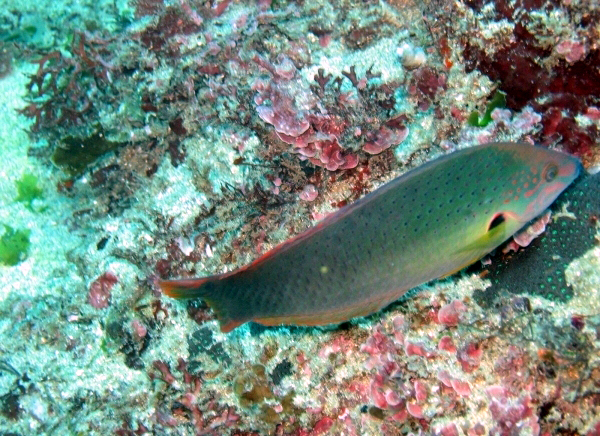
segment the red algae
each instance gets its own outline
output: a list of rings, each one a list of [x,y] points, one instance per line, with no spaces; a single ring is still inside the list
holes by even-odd
[[[451,337],[447,336],[443,336],[440,340],[438,344],[438,349],[443,350],[453,354],[456,353],[457,349]]]
[[[468,308],[459,300],[455,300],[450,303],[442,307],[438,312],[438,322],[447,326],[454,326],[458,325],[460,315]]]
[[[593,37],[587,27],[580,27],[578,23],[561,23],[565,28],[563,33],[571,36],[563,39],[557,36],[557,40],[552,48],[542,42],[544,38],[539,33],[542,27],[531,26],[530,13],[545,11],[552,2],[544,0],[530,6],[526,12],[516,17],[507,11],[515,11],[507,2],[496,2],[497,9],[500,3],[504,5],[504,11],[493,19],[485,18],[486,26],[494,23],[496,19],[509,17],[514,20],[511,39],[492,48],[488,45],[485,50],[475,44],[467,43],[464,51],[468,72],[476,68],[494,80],[500,80],[500,89],[507,93],[508,108],[518,109],[528,105],[543,114],[544,131],[540,138],[542,142],[549,143],[554,140],[552,136],[555,132],[561,135],[565,150],[582,155],[589,155],[599,135],[597,126],[583,126],[575,122],[575,117],[583,113],[600,99],[600,50],[592,44]],[[557,9],[569,10],[573,5],[569,4]],[[598,11],[589,13],[597,20]],[[562,113],[557,120],[557,111]]]
[[[97,309],[105,309],[110,305],[111,297],[111,290],[118,281],[116,275],[109,271],[108,271],[96,279],[90,286],[87,302],[93,307]]]
[[[411,403],[407,403],[406,407],[409,414],[414,417],[417,418],[423,418],[423,412],[422,407],[417,404]]]

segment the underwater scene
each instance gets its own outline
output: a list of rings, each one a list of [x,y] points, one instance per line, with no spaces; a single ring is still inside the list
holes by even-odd
[[[479,436],[600,436],[600,0],[0,0],[0,436],[53,435],[225,435],[229,436],[406,435]]]

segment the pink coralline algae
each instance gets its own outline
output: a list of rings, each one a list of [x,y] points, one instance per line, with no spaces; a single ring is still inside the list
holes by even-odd
[[[257,107],[258,114],[266,122],[274,126],[277,136],[283,141],[295,147],[294,151],[314,164],[332,171],[355,168],[358,164],[358,157],[354,154],[344,151],[338,141],[337,137],[345,128],[345,123],[336,117],[318,114],[305,114],[301,111],[294,110],[292,101],[289,97],[276,93],[275,103],[273,107],[261,106]]]
[[[312,108],[317,104],[314,95],[295,78],[296,70],[292,61],[286,57],[281,58],[279,65],[273,65],[264,58],[257,56],[253,59],[258,65],[271,73],[273,77],[272,81],[256,80],[252,88],[258,92],[254,99],[257,106],[256,111],[261,119],[274,127],[277,135],[281,140],[293,146],[295,152],[316,165],[321,166],[331,171],[354,168],[358,165],[358,156],[344,151],[338,142],[338,138],[346,128],[346,124],[341,118],[331,115],[318,113]]]
[[[397,145],[404,141],[408,135],[409,131],[407,127],[397,130],[393,130],[386,127],[383,125],[377,133],[377,139],[373,142],[368,142],[363,145],[363,150],[370,154],[378,154],[394,145]]]
[[[517,114],[509,125],[509,129],[510,128],[517,131],[527,132],[534,128],[534,126],[541,122],[542,116],[528,107],[525,107],[521,112]]]
[[[535,238],[543,233],[549,221],[551,216],[551,212],[547,211],[530,226],[524,231],[520,232],[514,236],[514,240],[522,247],[528,246],[531,242]]]
[[[334,423],[334,421],[329,417],[324,417],[317,422],[313,428],[311,435],[317,436],[320,435],[325,435],[330,430]]]
[[[138,320],[134,320],[131,324],[134,335],[135,338],[139,340],[143,339],[146,336],[147,332],[147,327],[139,321]]]
[[[300,194],[299,196],[301,200],[308,201],[310,202],[315,200],[318,196],[318,192],[315,186],[311,184],[307,184],[303,189]]]
[[[458,350],[457,357],[459,361],[464,372],[470,373],[479,367],[482,357],[483,353],[481,349],[478,344],[474,343],[469,343]]]
[[[264,58],[255,55],[254,62],[261,68],[271,73],[271,80],[257,79],[251,88],[258,93],[254,97],[257,113],[262,120],[274,127],[277,137],[294,148],[294,152],[300,155],[302,160],[308,160],[313,164],[332,171],[356,168],[359,161],[358,155],[341,142],[348,141],[363,141],[362,150],[369,154],[378,154],[391,147],[399,144],[406,139],[410,129],[404,125],[405,117],[398,116],[380,124],[378,113],[365,112],[365,100],[368,94],[368,78],[379,77],[368,70],[365,77],[359,79],[353,67],[342,73],[356,88],[349,92],[340,92],[338,83],[327,87],[328,94],[325,90],[332,77],[320,70],[313,80],[318,84],[310,88],[297,76],[294,64],[288,57],[281,57],[277,65],[272,64]]]
[[[188,371],[187,363],[184,359],[179,358],[175,369],[183,375],[178,380],[173,374],[168,363],[158,360],[154,361],[152,366],[160,373],[150,372],[150,378],[161,380],[170,387],[171,397],[164,397],[162,406],[157,408],[153,418],[158,422],[168,427],[177,427],[180,423],[177,417],[182,420],[188,420],[194,427],[196,435],[213,434],[225,434],[224,428],[233,426],[239,421],[240,417],[231,406],[220,407],[213,403],[206,409],[200,401],[203,387],[203,382],[199,376],[193,374]]]
[[[427,400],[428,394],[427,388],[424,382],[418,380],[414,382],[414,386],[415,396],[417,403],[422,403]]]
[[[569,63],[574,63],[580,60],[585,56],[586,52],[586,48],[584,44],[577,41],[567,40],[559,43],[555,48],[556,52],[564,56],[565,60]]]
[[[452,377],[446,370],[440,370],[437,374],[437,379],[442,382],[445,387],[451,388],[460,396],[466,397],[469,396],[471,391],[469,383]]]
[[[370,386],[370,395],[373,402],[378,408],[390,411],[390,420],[398,422],[403,421],[410,417],[420,419],[426,417],[424,408],[430,395],[430,388],[425,380],[417,378],[407,381],[404,376],[406,375],[403,359],[397,359],[404,349],[406,356],[414,356],[413,359],[434,359],[436,355],[426,349],[423,345],[412,342],[404,337],[409,327],[402,316],[396,316],[393,321],[393,338],[385,334],[377,327],[370,338],[362,345],[361,350],[371,355],[366,363],[367,369],[376,369],[377,373],[373,376]],[[462,395],[466,389],[465,383],[448,376],[448,387],[454,381],[457,386],[457,394]]]
[[[423,411],[421,406],[417,404],[413,403],[408,403],[406,407],[409,414],[414,417],[417,418],[423,418]]]
[[[446,436],[459,436],[459,432],[458,429],[454,423],[451,423],[435,431],[436,436],[437,435]]]
[[[451,385],[452,387],[456,392],[458,394],[465,397],[469,396],[471,392],[471,389],[469,383],[467,382],[455,379],[451,379]]]
[[[298,137],[310,127],[310,123],[299,114],[291,110],[285,98],[281,97],[276,106],[270,107],[261,105],[256,108],[257,112],[263,121],[273,125],[278,133],[293,137]]]
[[[437,379],[442,382],[445,386],[450,387],[451,387],[452,383],[452,378],[448,372],[449,371],[444,370],[440,370],[437,374]]]
[[[280,139],[287,143],[296,147],[295,152],[308,159],[315,165],[324,167],[331,171],[335,171],[339,169],[350,169],[358,166],[358,157],[353,154],[344,152],[338,141],[335,137],[328,136],[324,136],[322,132],[316,132],[311,127],[309,131],[310,124],[304,119],[298,119],[297,115],[285,109],[277,115],[269,108],[264,109],[258,108],[260,117],[267,122],[275,126],[277,135]]]
[[[304,147],[298,147],[297,152],[310,160],[310,162],[318,166],[322,166],[331,171],[335,171],[339,169],[348,169],[355,168],[358,164],[358,157],[353,154],[345,154],[342,148],[335,137],[331,140],[319,140],[307,143]],[[299,145],[297,141],[294,141],[295,145]]]
[[[438,348],[439,350],[443,350],[453,354],[456,353],[457,349],[453,342],[452,338],[448,336],[443,336],[440,340],[438,344]]]
[[[513,236],[513,240],[509,242],[503,250],[503,253],[507,253],[511,251],[517,251],[521,247],[527,247],[533,240],[544,232],[551,216],[551,211],[548,210],[533,223],[524,230],[521,231]]]
[[[465,401],[472,396],[474,379],[480,375],[468,376],[478,368],[483,358],[483,348],[473,340],[455,346],[450,336],[442,336],[438,342],[438,352],[429,351],[431,344],[425,335],[420,343],[407,336],[417,328],[417,324],[411,325],[403,315],[398,315],[392,319],[391,331],[386,332],[383,326],[376,326],[370,336],[360,349],[369,355],[365,365],[368,370],[374,370],[368,392],[373,405],[385,413],[385,423],[398,423],[410,420],[417,420],[422,426],[431,425],[433,434],[455,434],[456,428],[449,424],[436,425],[436,417],[448,416],[446,412],[457,409]],[[448,325],[438,323],[439,311],[442,318],[451,325],[456,325],[459,314],[467,311],[466,303],[455,299],[437,312],[433,311],[431,316],[420,316],[421,322],[425,321],[435,331],[440,332],[445,330]],[[473,426],[470,434],[478,434]],[[442,405],[443,413],[439,407],[433,404]]]
[[[387,367],[387,372],[391,374],[394,361],[393,356],[396,351],[396,345],[389,337],[379,330],[375,330],[369,339],[361,346],[361,350],[367,353],[371,356],[366,364],[367,369],[371,369],[377,367]]]
[[[518,397],[510,395],[506,389],[500,386],[491,386],[485,390],[490,399],[490,404],[489,409],[493,418],[498,425],[489,434],[508,435],[518,434],[525,428],[529,428],[530,434],[537,435],[541,432],[537,417],[532,406],[530,397],[526,394],[522,396]]]
[[[105,309],[110,305],[111,293],[112,287],[118,282],[118,278],[112,272],[108,271],[99,277],[91,284],[88,295],[88,303],[93,307],[97,309]]]
[[[434,357],[435,353],[428,351],[422,344],[410,342],[407,339],[405,342],[405,351],[408,357],[414,355],[424,357]]]
[[[438,322],[447,326],[454,326],[458,325],[460,315],[468,309],[461,300],[455,300],[450,303],[444,306],[439,310],[438,315]]]

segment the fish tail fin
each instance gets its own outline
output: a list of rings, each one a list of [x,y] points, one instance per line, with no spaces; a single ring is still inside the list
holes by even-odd
[[[239,320],[235,319],[230,316],[231,311],[229,306],[236,300],[231,288],[224,279],[230,276],[230,274],[221,274],[201,278],[174,280],[159,280],[158,284],[161,289],[167,296],[177,299],[191,299],[198,298],[204,300],[214,311],[219,321],[221,331],[228,332],[249,320]]]
[[[199,298],[206,299],[211,293],[210,286],[205,286],[210,282],[215,281],[219,276],[210,276],[196,279],[166,280],[159,280],[158,284],[163,292],[168,296],[176,299]]]

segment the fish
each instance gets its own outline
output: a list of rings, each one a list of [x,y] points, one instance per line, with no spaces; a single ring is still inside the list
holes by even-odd
[[[222,332],[228,332],[250,320],[266,326],[287,325],[313,326],[338,323],[379,311],[418,285],[454,274],[491,252],[546,209],[579,175],[582,166],[577,158],[561,152],[524,143],[503,143],[497,142],[470,147],[439,157],[403,174],[327,217],[313,227],[272,249],[249,264],[233,271],[194,279],[162,280],[157,282],[164,293],[173,298],[201,298],[215,311]]]

